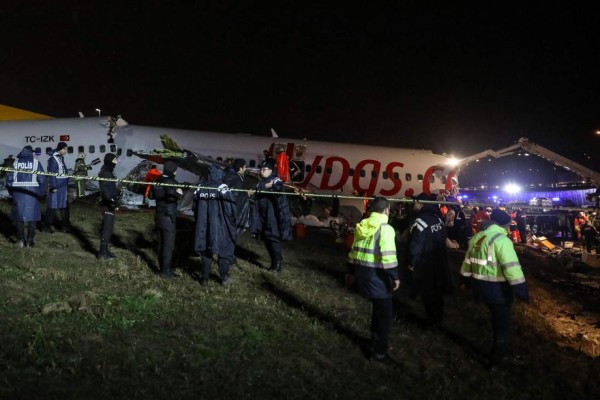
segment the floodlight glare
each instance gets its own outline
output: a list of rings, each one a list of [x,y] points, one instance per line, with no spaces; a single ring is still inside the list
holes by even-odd
[[[512,194],[517,193],[521,191],[521,187],[519,185],[512,183],[510,183],[505,185],[504,190],[505,191],[510,194]]]

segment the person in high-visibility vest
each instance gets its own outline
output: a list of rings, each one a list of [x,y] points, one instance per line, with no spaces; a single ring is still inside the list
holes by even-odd
[[[356,225],[352,247],[348,257],[348,271],[346,277],[346,283],[351,286],[355,279],[362,294],[370,299],[372,303],[371,324],[371,337],[373,348],[372,360],[386,364],[391,362],[388,352],[388,339],[393,320],[392,297],[392,292],[399,288],[400,283],[395,241],[395,232],[393,227],[388,224],[390,209],[389,201],[382,197],[375,197],[371,202],[371,212],[368,218],[364,219]]]
[[[518,361],[512,354],[512,323],[511,310],[514,296],[524,301],[529,302],[528,286],[512,242],[506,234],[511,221],[510,215],[504,211],[495,208],[491,214],[491,225],[474,236],[469,243],[469,247],[461,268],[461,274],[465,283],[471,283],[475,298],[484,303],[490,311],[493,335],[493,342],[490,359],[491,370],[507,366],[510,361]]]

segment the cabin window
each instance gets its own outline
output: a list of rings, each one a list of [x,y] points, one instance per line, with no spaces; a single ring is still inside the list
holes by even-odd
[[[412,179],[412,175],[410,173],[406,173],[405,176],[405,180],[407,181],[411,181]]]
[[[126,153],[127,157],[131,157],[133,154],[133,153],[132,149],[127,149]]]
[[[377,178],[378,176],[378,171],[374,170],[372,170],[371,173],[372,178]]]
[[[442,177],[441,180],[442,184],[445,184],[446,182],[446,177]]]
[[[73,146],[69,146],[67,147],[68,153],[68,154],[72,154],[74,151],[74,150]]]
[[[78,153],[85,153],[85,147],[83,146],[78,146]]]
[[[429,181],[430,183],[434,183],[435,182],[435,178],[434,175],[430,175],[429,177]]]
[[[94,145],[90,145],[89,148],[89,153],[91,154],[95,153],[95,147]]]
[[[110,146],[110,152],[115,153],[116,153],[117,150],[116,145],[112,144]]]
[[[305,166],[305,170],[307,173],[311,171],[312,167],[312,165],[310,164],[306,164]]]
[[[366,173],[364,169],[361,169],[359,172],[360,177],[365,177],[366,175]]]
[[[388,175],[387,171],[383,171],[382,175],[383,179],[388,179]]]
[[[122,150],[123,149],[119,148],[116,153],[119,157],[120,156],[122,155]]]
[[[219,157],[216,158],[217,161],[223,161],[223,158],[219,156]]]
[[[329,166],[327,167],[326,168],[326,174],[331,175],[332,173],[332,168],[333,167]]]
[[[394,172],[393,175],[393,179],[397,181],[400,180],[399,174],[398,172]]]
[[[349,176],[354,176],[354,168],[349,168],[349,173],[348,171]]]
[[[37,154],[41,154],[41,149],[40,147],[36,147],[34,150],[35,153]],[[48,155],[52,155],[53,153],[53,149],[49,148],[47,148],[47,153]],[[48,153],[48,149],[50,150]]]
[[[46,154],[50,155],[53,154],[53,149],[50,147],[46,147]],[[41,154],[41,149],[39,148],[38,147],[39,151],[36,148],[36,153]]]
[[[251,168],[257,167],[256,166],[256,160],[250,160],[250,163],[247,165]]]
[[[99,149],[101,153],[105,153],[106,151],[106,147],[105,145],[101,145],[100,144]]]
[[[417,176],[417,180],[420,182],[423,181],[423,177],[424,178],[422,174],[418,174]]]
[[[321,174],[322,172],[322,168],[319,164],[316,168],[316,173]]]

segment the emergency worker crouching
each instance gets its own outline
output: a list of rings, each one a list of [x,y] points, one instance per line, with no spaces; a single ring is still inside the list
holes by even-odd
[[[395,232],[392,226],[388,224],[390,208],[388,200],[382,197],[375,197],[371,203],[371,212],[369,216],[356,225],[352,247],[348,257],[346,283],[351,286],[355,278],[362,295],[370,299],[372,306],[370,331],[371,330],[372,353],[371,357],[375,361],[389,364],[390,360],[388,353],[388,339],[393,320],[393,310],[392,293],[399,288],[400,283],[395,240]]]
[[[511,221],[510,215],[504,211],[496,209],[491,212],[491,225],[477,234],[470,240],[468,251],[461,267],[461,274],[465,282],[471,284],[475,298],[484,303],[489,308],[492,323],[493,339],[490,361],[491,370],[506,366],[511,362],[515,363],[520,361],[512,355],[512,324],[511,309],[514,296],[524,301],[529,302],[528,287],[519,261],[512,242],[506,234]]]
[[[175,273],[172,264],[172,257],[175,246],[176,232],[176,221],[178,213],[178,202],[181,198],[183,194],[182,189],[174,186],[161,186],[160,184],[175,185],[179,184],[175,178],[177,166],[173,161],[167,161],[164,166],[162,174],[155,181],[160,185],[153,185],[150,196],[156,201],[155,228],[158,235],[158,255],[160,276],[169,279],[181,277]]]

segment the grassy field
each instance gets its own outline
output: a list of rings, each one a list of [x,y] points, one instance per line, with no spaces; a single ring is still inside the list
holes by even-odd
[[[534,306],[519,304],[515,309],[517,348],[525,357],[525,366],[492,374],[485,367],[491,337],[487,310],[462,292],[448,302],[446,327],[440,331],[427,331],[423,326],[423,312],[419,302],[400,292],[395,300],[396,318],[391,338],[391,354],[397,364],[388,367],[368,361],[364,344],[369,336],[369,302],[342,286],[346,250],[327,232],[310,231],[307,238],[285,244],[284,272],[277,275],[264,269],[269,263],[264,246],[245,235],[240,244],[238,266],[232,273],[234,284],[224,289],[215,278],[208,287],[200,286],[196,275],[201,265],[189,252],[193,233],[190,225],[182,221],[178,242],[177,265],[184,278],[177,280],[163,280],[156,275],[152,213],[129,212],[118,215],[115,232],[117,260],[103,263],[94,258],[99,242],[100,215],[95,203],[77,200],[72,206],[73,233],[37,234],[35,248],[20,248],[15,244],[10,221],[10,203],[0,202],[0,397],[4,399],[165,399],[169,398],[232,399],[600,399],[600,359],[571,348],[558,346]]]

